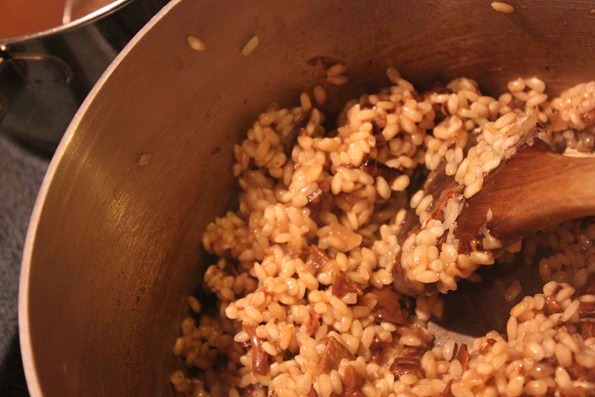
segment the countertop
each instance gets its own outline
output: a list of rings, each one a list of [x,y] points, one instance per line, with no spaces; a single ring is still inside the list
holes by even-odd
[[[18,290],[22,253],[29,220],[41,182],[49,163],[49,158],[29,150],[12,139],[0,125],[0,397],[24,397],[28,395],[20,353],[18,333]]]

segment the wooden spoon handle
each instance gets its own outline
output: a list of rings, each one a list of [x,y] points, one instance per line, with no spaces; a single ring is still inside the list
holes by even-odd
[[[591,157],[584,158],[563,156],[554,152],[542,141],[537,139],[534,144],[521,150],[488,177],[480,193],[468,200],[458,220],[457,237],[462,241],[470,241],[478,236],[479,229],[485,224],[491,235],[505,242],[512,243],[523,237],[549,226],[568,220],[595,214],[595,158]],[[487,210],[492,210],[492,220],[486,223]]]

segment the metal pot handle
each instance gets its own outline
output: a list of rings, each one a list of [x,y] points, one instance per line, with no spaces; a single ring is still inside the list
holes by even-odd
[[[61,71],[62,75],[58,77],[57,81],[61,82],[65,85],[69,84],[73,77],[73,72],[71,68],[65,61],[58,57],[53,55],[47,54],[36,54],[19,53],[11,55],[11,60],[18,62],[44,62],[55,65],[57,69]]]
[[[70,66],[62,59],[53,55],[45,54],[10,53],[9,49],[4,45],[0,47],[0,121],[2,119],[18,94],[20,93],[24,85],[28,82],[27,67],[27,62],[43,62],[52,65],[55,69],[59,71],[56,78],[56,82],[66,85],[70,83],[73,77],[73,72]]]

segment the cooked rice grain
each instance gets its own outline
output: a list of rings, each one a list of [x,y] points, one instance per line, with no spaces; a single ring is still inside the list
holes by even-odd
[[[510,14],[514,12],[515,8],[511,5],[505,2],[491,2],[491,7],[496,11],[501,13]]]
[[[191,35],[187,36],[187,42],[190,47],[194,50],[201,52],[205,50],[206,46],[204,42],[195,36]]]
[[[241,51],[242,55],[247,56],[251,54],[257,47],[259,44],[259,37],[257,36],[253,36],[244,46]]]

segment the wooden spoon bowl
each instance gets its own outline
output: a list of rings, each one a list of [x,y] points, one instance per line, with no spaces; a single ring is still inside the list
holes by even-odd
[[[460,241],[460,250],[469,251],[472,245],[481,240],[480,230],[486,230],[502,242],[502,247],[496,254],[500,254],[512,244],[549,226],[559,224],[567,220],[589,216],[595,214],[595,156],[572,157],[556,153],[549,144],[532,133],[517,149],[516,153],[487,177],[481,191],[466,201],[457,222],[456,236]],[[459,342],[469,344],[473,339],[493,330],[504,333],[511,308],[525,296],[540,293],[544,283],[539,274],[539,268],[536,263],[530,266],[515,258],[513,263],[481,267],[474,276],[481,281],[460,280],[457,290],[444,295],[444,316],[431,325],[438,339],[452,338]],[[516,280],[521,282],[522,290],[514,297],[506,296],[509,288]],[[448,186],[443,175],[434,176],[434,188]],[[491,219],[486,221],[486,214],[491,211]]]

